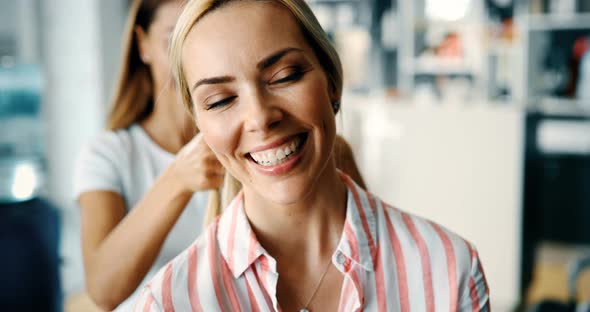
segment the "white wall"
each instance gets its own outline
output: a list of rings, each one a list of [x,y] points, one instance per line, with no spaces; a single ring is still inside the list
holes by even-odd
[[[112,79],[116,71],[121,31],[125,14],[125,1],[114,0],[41,0],[41,19],[43,58],[46,82],[43,104],[47,130],[48,188],[49,198],[62,209],[62,254],[64,261],[62,277],[66,296],[83,288],[83,276],[79,237],[79,216],[72,197],[73,168],[80,148],[104,128],[104,122]]]
[[[80,147],[102,127],[104,114],[103,67],[101,52],[100,27],[98,14],[99,0],[48,0],[43,2],[42,10],[44,17],[44,38],[46,89],[45,102],[47,121],[47,131],[49,171],[49,183],[48,188],[51,199],[63,208],[71,208],[73,203],[71,199],[72,187],[73,165]]]

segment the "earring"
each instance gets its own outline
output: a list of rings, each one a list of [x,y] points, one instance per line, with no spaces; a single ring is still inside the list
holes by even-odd
[[[335,114],[336,113],[339,111],[340,107],[340,100],[335,100],[337,101],[332,102],[332,106]]]
[[[147,56],[142,54],[141,56],[140,54],[140,57],[143,63],[147,64],[150,60],[151,59]]]

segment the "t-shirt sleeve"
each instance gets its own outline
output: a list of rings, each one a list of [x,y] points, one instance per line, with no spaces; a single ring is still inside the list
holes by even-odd
[[[76,201],[81,194],[90,191],[112,191],[123,194],[122,175],[122,168],[121,167],[124,162],[124,148],[123,143],[116,133],[112,132],[108,132],[101,135],[82,148],[79,154],[75,165],[74,176],[74,198]]]

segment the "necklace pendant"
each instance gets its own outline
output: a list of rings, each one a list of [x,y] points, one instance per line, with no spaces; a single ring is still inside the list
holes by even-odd
[[[300,311],[298,312],[310,312],[307,308],[304,308],[300,309]]]

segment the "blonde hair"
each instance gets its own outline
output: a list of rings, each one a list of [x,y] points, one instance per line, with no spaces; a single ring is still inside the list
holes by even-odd
[[[313,50],[327,77],[331,91],[340,99],[342,91],[342,66],[338,54],[310,8],[304,0],[189,0],[180,16],[175,28],[171,41],[170,52],[172,74],[182,101],[186,108],[194,115],[192,100],[190,94],[190,90],[183,67],[182,58],[184,44],[189,33],[199,20],[208,14],[230,3],[238,1],[253,1],[272,2],[280,4],[289,10],[298,23],[305,38]],[[207,217],[204,223],[208,223],[221,212],[221,207],[226,207],[230,200],[237,195],[240,188],[239,182],[227,172],[225,178],[220,199],[218,193],[212,193],[207,210]]]
[[[107,119],[107,129],[112,130],[116,130],[125,128],[148,117],[153,110],[154,101],[153,88],[153,82],[149,68],[141,59],[135,28],[140,27],[147,32],[155,16],[157,9],[165,3],[174,0],[134,0],[131,4],[122,42],[121,66]]]

